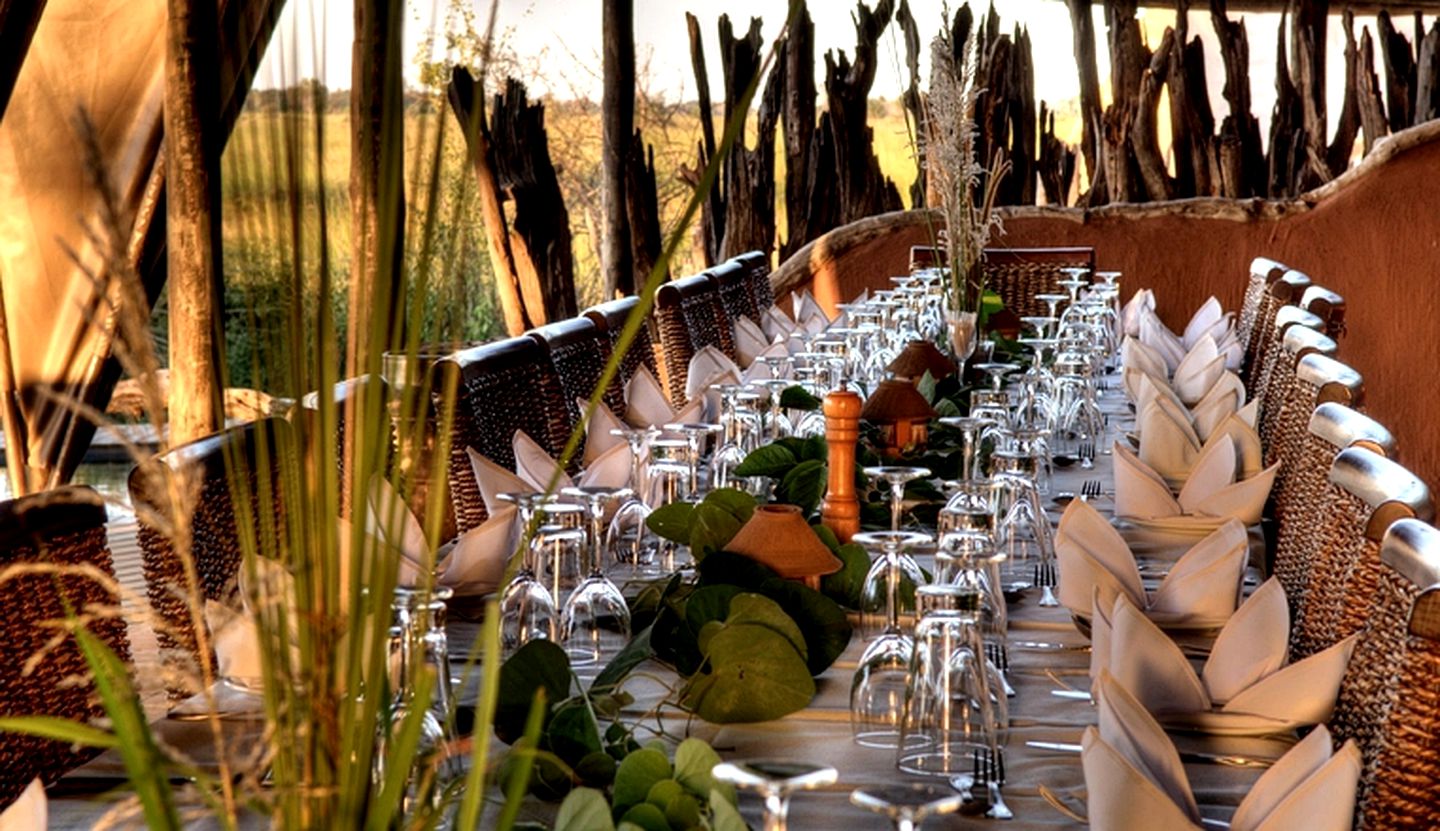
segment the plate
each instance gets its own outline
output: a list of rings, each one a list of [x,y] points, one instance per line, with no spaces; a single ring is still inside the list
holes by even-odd
[[[1218,709],[1206,712],[1163,715],[1158,720],[1167,728],[1196,732],[1219,736],[1252,737],[1290,733],[1307,725],[1302,722],[1279,720],[1253,714],[1226,712]]]

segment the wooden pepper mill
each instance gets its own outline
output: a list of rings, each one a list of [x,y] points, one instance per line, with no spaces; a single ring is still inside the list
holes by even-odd
[[[842,543],[847,542],[860,530],[860,506],[855,487],[854,471],[862,401],[859,395],[853,391],[841,389],[830,392],[824,397],[823,412],[826,418],[826,436],[828,447],[828,476],[827,489],[821,512],[823,524],[832,530]]]

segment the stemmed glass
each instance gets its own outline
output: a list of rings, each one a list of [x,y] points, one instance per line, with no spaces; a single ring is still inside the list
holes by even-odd
[[[904,486],[908,481],[931,476],[931,471],[925,468],[902,466],[873,466],[862,468],[865,474],[875,480],[885,480],[890,486],[891,518],[891,531],[899,531],[901,517],[903,512]]]
[[[792,384],[789,380],[776,378],[755,382],[768,393],[769,401],[769,424],[771,440],[777,440],[789,436],[793,433],[793,427],[786,416],[781,405],[781,394]]]
[[[1045,587],[1040,604],[1046,606],[1058,604],[1052,590],[1054,583],[1054,548],[1050,537],[1049,520],[1043,509],[1035,479],[1037,462],[1035,455],[1013,450],[1000,450],[994,454],[998,525],[997,551],[1005,557],[1002,569],[1009,588],[1026,587],[1027,569],[1034,569],[1033,584]]]
[[[900,625],[900,612],[914,609],[913,597],[907,599],[902,592],[902,583],[908,579],[914,587],[924,583],[923,574],[912,558],[903,553],[906,548],[929,540],[926,535],[912,532],[872,532],[855,535],[851,540],[868,548],[879,548],[882,554],[872,565],[862,590],[862,612],[867,634],[874,637],[862,654],[852,681],[850,703],[853,738],[861,746],[895,748],[899,739],[899,723],[907,680],[912,644]]]
[[[651,562],[655,556],[656,538],[646,525],[651,509],[642,496],[646,493],[645,459],[648,454],[648,443],[660,433],[653,427],[611,429],[610,434],[626,439],[631,452],[631,496],[624,501],[611,519],[607,537],[612,562],[635,573]]]
[[[961,472],[964,479],[975,480],[981,478],[979,470],[979,448],[981,431],[994,423],[990,418],[970,416],[950,416],[939,419],[940,423],[960,431],[962,440],[962,459]]]
[[[1046,303],[1048,307],[1048,316],[1051,318],[1056,318],[1059,304],[1071,298],[1066,294],[1056,293],[1041,293],[1035,295],[1035,299]]]
[[[592,486],[566,487],[562,494],[580,500],[588,512],[590,530],[586,573],[586,577],[574,590],[564,605],[560,621],[560,640],[570,657],[572,666],[603,664],[628,643],[630,632],[630,613],[624,597],[616,585],[603,573],[605,545],[603,535],[605,510],[609,502],[630,497],[633,493],[630,489]]]
[[[895,831],[915,831],[926,818],[954,813],[964,802],[964,796],[947,787],[943,788],[929,784],[909,783],[911,784],[870,786],[852,791],[851,803],[886,817],[894,823]]]
[[[975,364],[975,368],[988,374],[992,390],[999,391],[1004,388],[1004,378],[1006,374],[1021,369],[1018,364],[1003,362],[987,362]]]
[[[665,425],[664,430],[682,435],[689,446],[689,500],[699,501],[701,493],[699,471],[705,438],[722,430],[719,425],[704,423],[670,423]]]
[[[790,799],[796,791],[814,789],[832,784],[838,779],[838,771],[833,767],[811,763],[783,760],[759,759],[736,762],[724,762],[712,768],[711,775],[717,780],[741,789],[755,791],[764,802],[763,831],[785,831]]]

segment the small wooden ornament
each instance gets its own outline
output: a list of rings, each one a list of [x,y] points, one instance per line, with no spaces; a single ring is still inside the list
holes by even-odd
[[[728,551],[746,556],[770,568],[782,578],[800,580],[818,590],[821,576],[839,571],[844,565],[815,534],[797,506],[780,504],[758,506],[752,516],[726,547]]]
[[[896,378],[906,379],[917,383],[927,371],[937,380],[954,374],[957,370],[956,364],[947,357],[929,340],[912,340],[905,348],[885,369]]]
[[[888,379],[880,383],[863,408],[862,419],[880,427],[884,445],[881,452],[892,459],[925,445],[928,439],[928,422],[937,415],[931,406],[908,380]]]

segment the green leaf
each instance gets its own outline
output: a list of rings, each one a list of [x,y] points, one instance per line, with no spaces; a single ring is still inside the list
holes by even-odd
[[[733,470],[733,474],[740,477],[761,476],[776,478],[782,476],[797,463],[797,458],[791,450],[778,443],[772,443],[760,447],[748,454],[743,462]]]
[[[727,625],[708,641],[710,671],[693,676],[682,691],[682,704],[711,723],[744,723],[774,720],[804,708],[815,695],[815,686],[804,659],[785,636],[767,626],[752,624]]]
[[[842,545],[832,529],[822,524],[812,524],[811,528],[820,540],[833,552],[837,552]]]
[[[676,502],[656,508],[646,520],[647,527],[656,534],[668,540],[685,545],[690,545],[692,514],[695,506],[688,502]]]
[[[701,587],[712,585],[733,585],[752,591],[756,590],[768,580],[777,577],[775,572],[762,564],[745,556],[726,551],[719,551],[709,556],[697,566],[700,576],[699,583]]]
[[[629,824],[644,831],[670,831],[670,827],[663,810],[655,805],[644,803],[640,803],[629,808],[622,817],[622,824]]]
[[[752,495],[743,491],[732,488],[721,488],[709,492],[703,501],[704,504],[715,506],[727,511],[742,523],[747,522],[753,514],[757,504],[756,498]]]
[[[981,317],[987,317],[1003,309],[1004,305],[1003,299],[997,292],[990,290],[986,290],[982,293],[981,310]]]
[[[671,778],[672,769],[669,761],[664,753],[651,748],[643,748],[629,754],[621,762],[616,772],[613,793],[613,801],[616,812],[623,812],[631,806],[643,803],[652,787],[659,781]]]
[[[615,827],[610,811],[610,807],[602,792],[591,788],[577,788],[569,793],[561,804],[555,820],[554,831],[613,831]]]
[[[938,417],[953,417],[963,415],[963,412],[954,400],[949,398],[943,398],[934,404],[934,408]]]
[[[764,626],[773,630],[785,637],[802,657],[808,654],[806,638],[795,621],[775,599],[758,593],[741,593],[734,596],[730,602],[729,612],[724,622],[727,627],[745,624]],[[805,588],[799,584],[777,579],[775,583]]]
[[[828,597],[849,608],[859,608],[861,590],[871,563],[869,555],[863,547],[855,543],[848,543],[836,549],[835,554],[843,563],[841,570],[824,576],[821,583],[822,592]]]
[[[822,405],[823,401],[801,386],[796,385],[785,388],[781,393],[779,405],[786,409],[802,411],[813,411],[819,409]]]
[[[927,402],[933,404],[935,401],[937,382],[935,378],[928,369],[922,376],[916,384],[917,391],[924,397]]]
[[[728,797],[719,790],[711,790],[709,798],[709,804],[712,813],[711,822],[711,831],[750,831],[734,803],[733,794]]]
[[[819,676],[844,652],[852,637],[853,629],[843,609],[831,599],[799,582],[778,579],[761,586],[761,592],[776,603],[793,622],[804,639],[807,664],[812,675]]]
[[[500,684],[494,724],[495,733],[503,742],[512,743],[522,735],[536,690],[544,689],[548,702],[559,702],[569,697],[571,677],[568,657],[562,647],[548,640],[532,640],[523,646],[504,662],[500,671]]]
[[[574,767],[574,773],[582,782],[599,787],[609,786],[613,782],[617,767],[617,761],[604,751],[597,751],[582,758]]]
[[[653,624],[638,632],[612,659],[591,683],[590,691],[592,696],[615,688],[637,667],[655,655],[651,642],[653,628]]]
[[[722,550],[740,530],[744,523],[728,510],[718,505],[703,502],[694,507],[689,544],[692,556],[698,563],[712,552]]]
[[[698,800],[693,796],[687,793],[681,792],[673,796],[667,803],[664,809],[665,816],[671,829],[687,829],[699,827],[701,822],[701,809]]]
[[[59,717],[37,715],[33,716],[6,717],[0,719],[0,732],[23,734],[92,748],[111,748],[119,746],[119,740],[115,735],[86,724]]]
[[[795,453],[799,461],[815,460],[822,461],[828,461],[828,444],[823,436],[811,436],[800,440],[799,450]]]
[[[729,614],[732,599],[743,591],[742,587],[726,584],[703,586],[690,595],[686,602],[685,611],[686,622],[690,629],[698,636],[705,624],[714,621],[724,621]]]
[[[776,501],[797,505],[806,516],[812,513],[825,493],[827,473],[826,463],[818,460],[810,459],[799,463],[783,476],[776,490]]]
[[[577,763],[589,754],[602,751],[600,732],[590,708],[583,699],[577,697],[563,702],[555,707],[544,734],[549,749],[567,763]]]
[[[718,789],[729,795],[729,799],[733,802],[733,788],[727,783],[718,783],[711,774],[711,770],[722,761],[719,755],[708,743],[701,739],[692,737],[682,741],[675,751],[674,768],[674,776],[690,793],[703,797]]]
[[[645,801],[648,803],[664,809],[673,797],[683,794],[684,790],[683,785],[674,778],[666,778],[655,783],[647,793]]]

